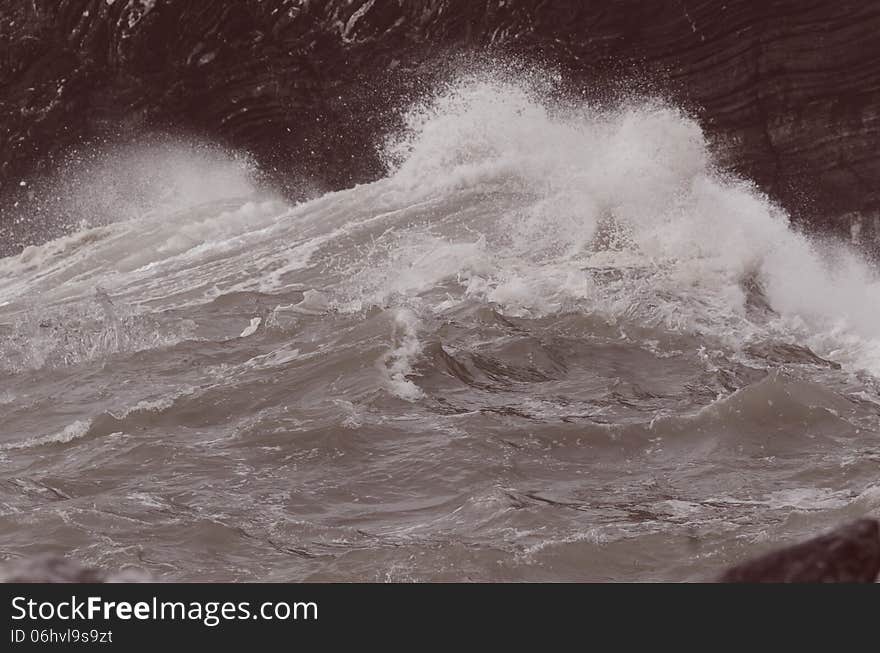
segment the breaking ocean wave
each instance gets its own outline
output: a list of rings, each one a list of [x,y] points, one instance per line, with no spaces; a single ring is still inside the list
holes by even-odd
[[[408,110],[404,128],[381,145],[389,170],[384,179],[289,206],[252,182],[246,166],[210,193],[202,183],[192,202],[163,202],[79,228],[0,262],[0,411],[2,415],[0,505],[4,554],[72,553],[95,565],[142,566],[160,578],[187,580],[674,580],[710,577],[755,542],[812,533],[847,518],[880,513],[876,468],[880,455],[880,281],[874,268],[841,246],[820,243],[792,228],[786,215],[753,185],[719,170],[697,121],[661,101],[635,101],[610,109],[544,97],[535,85],[483,73],[460,76]],[[206,155],[175,151],[174,164],[196,181]],[[237,164],[215,151],[211,169],[227,175]]]

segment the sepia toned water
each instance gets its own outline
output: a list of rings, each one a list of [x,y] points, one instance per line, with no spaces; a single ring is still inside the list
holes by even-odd
[[[644,101],[603,113],[586,105],[549,103],[527,86],[476,75],[449,84],[406,114],[406,128],[382,146],[390,168],[387,178],[292,206],[256,188],[246,164],[186,148],[129,153],[131,170],[163,180],[114,218],[86,221],[64,236],[0,261],[0,560],[57,552],[109,570],[138,566],[163,581],[596,581],[705,580],[744,557],[880,510],[880,282],[874,268],[840,246],[817,243],[789,228],[787,216],[753,186],[716,170],[698,123],[670,106]],[[77,198],[87,206],[108,184],[82,179]]]

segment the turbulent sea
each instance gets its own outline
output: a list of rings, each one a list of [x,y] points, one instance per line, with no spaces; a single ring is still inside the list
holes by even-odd
[[[290,206],[258,186],[247,163],[218,151],[166,146],[113,155],[104,178],[80,179],[64,188],[83,208],[84,222],[61,237],[0,261],[0,559],[55,553],[108,569],[140,567],[162,581],[563,581],[706,580],[745,557],[864,515],[880,516],[880,284],[875,267],[841,246],[816,242],[790,227],[788,217],[752,184],[719,171],[698,123],[672,106],[645,100],[602,110],[578,102],[548,101],[530,85],[470,74],[444,86],[404,114],[405,127],[381,145],[389,173],[381,180]],[[108,178],[140,177],[113,200]],[[105,201],[119,211],[89,220],[89,208]]]

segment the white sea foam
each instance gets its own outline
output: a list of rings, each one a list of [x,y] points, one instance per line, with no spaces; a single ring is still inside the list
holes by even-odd
[[[42,436],[30,438],[24,440],[0,444],[0,450],[16,450],[25,449],[54,444],[64,444],[85,436],[88,432],[91,426],[90,421],[79,420],[70,424],[60,431]]]
[[[398,397],[412,402],[424,395],[421,390],[409,377],[413,372],[413,361],[421,351],[422,346],[418,338],[419,320],[411,310],[399,309],[394,314],[398,343],[387,355],[384,361],[388,385],[391,392]]]
[[[841,247],[832,252],[792,229],[785,213],[750,184],[717,171],[698,123],[677,109],[655,102],[637,103],[607,114],[581,106],[547,106],[527,88],[489,81],[484,76],[461,80],[408,114],[408,128],[385,148],[395,168],[386,185],[389,196],[436,202],[439,207],[420,223],[381,234],[353,277],[362,297],[380,306],[396,298],[420,296],[451,282],[464,288],[464,296],[490,302],[511,314],[537,315],[575,310],[717,336],[735,345],[770,334],[801,341],[821,354],[858,368],[880,373],[880,279],[867,263]],[[748,315],[746,283],[755,284],[774,313],[755,319]]]

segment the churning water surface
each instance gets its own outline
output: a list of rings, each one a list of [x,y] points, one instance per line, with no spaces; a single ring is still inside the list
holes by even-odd
[[[789,227],[787,216],[751,185],[716,170],[698,123],[667,104],[644,102],[609,111],[546,102],[528,87],[475,74],[458,80],[409,110],[404,129],[384,145],[390,174],[379,181],[292,206],[250,191],[245,170],[177,155],[175,176],[189,202],[154,202],[159,208],[80,228],[0,262],[0,551],[5,559],[53,551],[108,568],[141,566],[162,580],[690,580],[711,578],[727,565],[779,541],[803,537],[856,516],[880,515],[880,283],[874,269],[840,247],[819,246]]]

